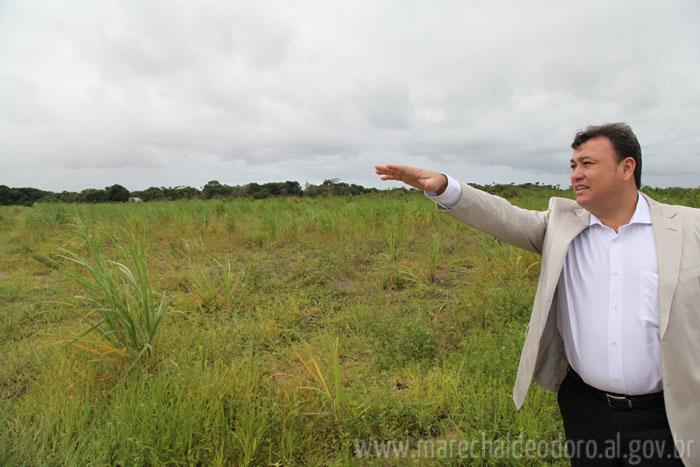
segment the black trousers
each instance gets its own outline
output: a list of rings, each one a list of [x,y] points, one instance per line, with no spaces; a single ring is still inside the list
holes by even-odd
[[[557,399],[562,416],[567,443],[567,447],[572,466],[627,466],[631,465],[652,466],[683,466],[675,448],[664,406],[629,409],[612,408],[606,402],[595,397],[583,389],[570,370],[558,391]]]

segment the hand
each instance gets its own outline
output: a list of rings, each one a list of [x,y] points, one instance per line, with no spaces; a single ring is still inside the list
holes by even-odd
[[[443,174],[422,169],[403,165],[389,165],[379,165],[375,166],[375,170],[376,174],[380,175],[381,180],[398,180],[422,191],[435,192],[440,195],[447,188],[447,177]]]

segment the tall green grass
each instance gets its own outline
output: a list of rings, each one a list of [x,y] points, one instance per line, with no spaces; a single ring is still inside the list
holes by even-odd
[[[354,440],[426,440],[450,438],[500,440],[522,433],[527,439],[554,440],[563,432],[554,395],[534,387],[522,411],[515,411],[510,395],[539,272],[539,258],[481,234],[440,213],[421,193],[379,193],[355,197],[337,198],[159,202],[105,205],[40,205],[30,208],[0,208],[0,446],[0,465],[405,465],[410,459],[357,459]],[[567,465],[552,459],[416,459],[416,465]],[[541,210],[547,207],[547,193],[517,191],[517,204]],[[91,352],[64,345],[66,336],[78,336],[97,325],[77,342]],[[111,355],[123,366],[136,362],[129,373],[114,365]]]
[[[141,245],[136,240],[122,249],[130,265],[105,258],[99,238],[89,230],[87,224],[79,217],[74,217],[73,226],[81,237],[86,254],[61,248],[61,257],[74,265],[78,269],[70,269],[66,272],[82,288],[83,294],[76,297],[90,310],[87,318],[91,321],[97,320],[80,337],[92,332],[96,333],[105,341],[106,345],[100,345],[101,355],[115,354],[130,363],[130,368],[143,358],[154,354],[157,336],[166,313],[167,301],[164,295],[157,298],[149,282],[147,265]],[[86,349],[99,353],[100,349]]]

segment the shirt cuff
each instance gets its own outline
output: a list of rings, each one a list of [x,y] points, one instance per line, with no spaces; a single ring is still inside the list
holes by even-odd
[[[452,209],[459,201],[462,194],[462,188],[460,183],[455,179],[449,175],[445,174],[448,182],[447,186],[442,194],[438,195],[434,192],[425,191],[425,195],[429,198],[434,201],[440,206],[445,209]]]

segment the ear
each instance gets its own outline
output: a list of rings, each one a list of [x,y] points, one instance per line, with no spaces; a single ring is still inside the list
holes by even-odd
[[[634,179],[634,174],[636,167],[636,160],[632,157],[628,157],[624,159],[618,164],[622,170],[623,179],[625,180]]]

